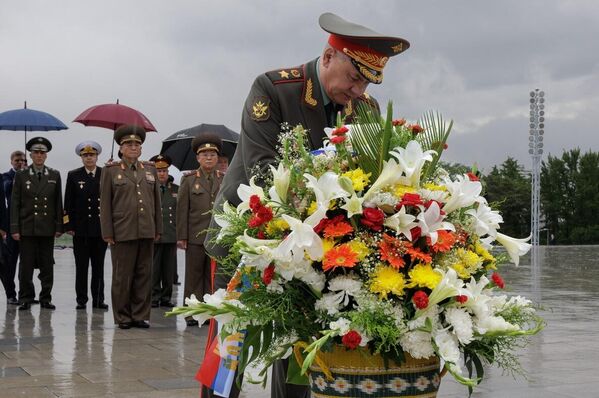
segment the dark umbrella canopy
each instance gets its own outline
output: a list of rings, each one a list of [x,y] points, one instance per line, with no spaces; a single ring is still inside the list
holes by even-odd
[[[223,154],[231,161],[235,151],[239,138],[239,134],[222,125],[203,124],[177,132],[163,140],[163,144],[160,152],[169,156],[173,159],[173,165],[180,170],[193,170],[199,167],[195,155],[191,149],[191,142],[193,138],[203,133],[208,132],[214,133],[220,136],[223,141]]]
[[[69,129],[65,124],[51,114],[44,112],[27,108],[27,104],[26,101],[23,109],[10,110],[0,113],[0,130],[23,131],[25,132],[25,143],[27,140],[27,131],[55,131]]]
[[[117,104],[104,104],[93,106],[84,111],[73,120],[88,126],[92,126],[105,128],[115,130],[119,127],[126,124],[142,126],[147,131],[156,131],[156,129],[150,121],[144,114],[137,110],[127,106],[119,104],[117,99]]]

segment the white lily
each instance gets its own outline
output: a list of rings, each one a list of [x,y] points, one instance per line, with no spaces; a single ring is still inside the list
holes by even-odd
[[[321,238],[315,233],[313,229],[326,215],[326,208],[320,205],[315,212],[303,221],[287,215],[282,215],[283,219],[288,223],[291,231],[275,250],[274,253],[275,258],[288,262],[300,262],[304,257],[307,253],[311,260],[320,260],[324,254],[323,243]]]
[[[278,168],[275,169],[271,164],[270,167],[273,177],[273,187],[281,203],[286,203],[290,180],[290,170],[285,168],[282,163],[279,163]]]
[[[482,188],[480,181],[472,181],[465,175],[457,176],[457,180],[453,181],[449,178],[445,179],[445,185],[449,193],[449,199],[442,209],[447,213],[449,213],[457,209],[473,205],[475,202],[484,200],[480,195]]]
[[[482,276],[477,282],[472,276],[471,281],[465,284],[465,294],[468,298],[466,302],[462,306],[469,309],[478,319],[483,319],[487,317],[491,314],[491,307],[489,302],[492,298],[484,292],[490,281],[484,276]]]
[[[249,180],[250,185],[242,184],[237,188],[237,194],[241,201],[237,208],[237,213],[242,214],[249,209],[250,196],[257,195],[261,200],[265,200],[265,196],[263,188],[256,185],[254,181],[255,180],[255,176]]]
[[[405,210],[405,206],[402,206],[400,210],[396,213],[391,216],[386,218],[384,222],[384,225],[402,234],[408,238],[408,240],[412,241],[411,229],[418,225],[415,221],[416,217],[410,214],[407,214]]]
[[[350,198],[345,198],[345,204],[341,208],[347,211],[349,219],[354,215],[358,214],[362,214],[363,210],[363,203],[364,199],[359,197],[355,193],[354,192]]]
[[[491,209],[487,204],[486,201],[479,202],[477,208],[467,210],[466,213],[472,216],[474,220],[474,228],[475,232],[479,237],[483,237],[487,235],[494,237],[497,235],[497,229],[501,228],[499,224],[503,222],[503,219],[499,212]]]
[[[443,221],[445,216],[441,214],[441,211],[437,202],[432,202],[428,209],[424,210],[424,208],[420,205],[422,211],[417,215],[418,225],[421,229],[422,236],[430,236],[432,245],[436,244],[438,237],[438,230],[448,230],[455,231],[454,225],[448,222]]]
[[[414,187],[419,187],[422,168],[427,161],[432,161],[436,151],[432,150],[423,151],[421,145],[417,141],[413,140],[406,145],[406,148],[398,147],[388,153],[396,158],[401,166],[410,185]]]
[[[273,261],[273,250],[277,247],[280,242],[279,240],[275,240],[257,239],[249,236],[245,230],[244,235],[237,238],[238,241],[244,243],[244,247],[239,250],[242,255],[242,260],[245,265],[255,267],[262,271]]]
[[[467,293],[464,287],[463,281],[458,276],[455,270],[450,268],[445,272],[439,269],[435,269],[435,271],[443,275],[442,279],[439,283],[433,290],[429,296],[429,303],[427,308],[437,304],[447,298],[459,295],[463,295]],[[414,319],[420,317],[425,311],[420,309],[417,309]]]
[[[532,245],[527,243],[531,237],[520,239],[510,237],[501,233],[497,233],[496,239],[499,243],[505,247],[512,262],[517,266],[519,265],[519,258],[527,253],[530,249]]]
[[[350,195],[346,190],[342,188],[338,181],[339,177],[338,175],[332,172],[328,171],[319,178],[317,178],[307,173],[303,174],[308,182],[306,186],[314,191],[316,198],[317,205],[328,208],[331,201],[338,198],[348,197]]]
[[[397,184],[401,179],[402,174],[404,170],[394,159],[390,159],[384,163],[383,168],[380,175],[367,192],[363,196],[364,201],[367,201],[373,196],[386,186],[393,185]]]
[[[229,231],[230,223],[227,219],[235,215],[237,210],[229,204],[227,200],[223,204],[223,214],[214,214],[214,219],[217,224],[220,228],[219,232],[216,238],[217,243],[224,237],[231,234],[230,229]]]

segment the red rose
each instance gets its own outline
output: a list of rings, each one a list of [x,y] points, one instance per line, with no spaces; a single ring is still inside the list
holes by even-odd
[[[324,218],[320,220],[320,221],[317,225],[313,227],[313,231],[318,234],[322,232],[331,222],[331,220],[327,218]]]
[[[505,285],[503,278],[497,273],[495,271],[492,275],[492,280],[495,285],[501,289],[504,289]]]
[[[415,206],[423,204],[422,200],[419,194],[413,193],[406,193],[402,196],[402,200],[399,204],[398,208],[401,208],[401,206]]]
[[[467,175],[470,181],[480,181],[478,177],[473,173],[472,172],[468,172]]]
[[[420,238],[422,233],[422,231],[420,227],[415,227],[410,230],[412,239],[412,243],[413,242]]]
[[[414,124],[409,127],[411,130],[413,134],[418,134],[424,131],[424,127],[423,129],[420,125],[416,124]]]
[[[274,275],[275,269],[275,265],[271,264],[263,271],[262,280],[263,281],[265,285],[269,285],[272,281],[272,279]]]
[[[347,138],[345,135],[340,135],[342,136],[335,136],[330,139],[330,142],[333,144],[340,144],[344,142]]]
[[[332,132],[333,135],[337,136],[341,136],[346,134],[349,130],[346,126],[342,126],[342,127],[334,129]]]
[[[352,330],[345,334],[342,338],[342,342],[348,349],[352,349],[352,350],[358,347],[362,339],[360,335],[357,331]]]
[[[455,297],[456,301],[457,301],[462,304],[466,302],[468,299],[469,298],[465,295],[459,295]]]
[[[396,119],[392,121],[393,126],[403,126],[406,122],[406,120],[402,118],[400,119]]]
[[[384,212],[377,208],[364,208],[362,216],[360,220],[363,225],[375,231],[381,231],[384,220],[384,216],[385,218]]]
[[[254,212],[261,206],[261,201],[259,196],[257,195],[251,195],[250,199],[249,204],[250,209]]]
[[[415,292],[412,299],[417,309],[424,309],[428,307],[429,301],[429,297],[424,291],[420,290],[416,292]]]

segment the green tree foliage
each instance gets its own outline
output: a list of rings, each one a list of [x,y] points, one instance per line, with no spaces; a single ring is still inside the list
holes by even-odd
[[[574,149],[569,151],[565,151],[560,158],[549,156],[546,162],[542,162],[541,175],[541,197],[542,211],[545,216],[549,233],[553,236],[552,243],[557,244],[590,244],[599,242],[599,153],[591,152],[581,154],[579,149]]]
[[[530,177],[524,170],[523,166],[514,159],[510,157],[499,166],[494,166],[492,170],[485,176],[481,179],[485,188],[485,197],[489,203],[493,203],[500,212],[503,218],[504,222],[501,226],[501,232],[510,236],[517,237],[527,237],[530,233],[531,207],[531,185]]]

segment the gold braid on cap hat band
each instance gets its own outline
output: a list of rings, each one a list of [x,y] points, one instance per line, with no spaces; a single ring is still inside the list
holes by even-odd
[[[368,80],[372,82],[377,84],[381,83],[383,79],[383,75],[382,72],[378,75],[374,75],[368,68],[361,64],[357,62],[356,63],[359,69],[359,72]]]
[[[348,56],[374,70],[378,72],[381,72],[385,66],[389,58],[384,56],[380,56],[376,54],[364,51],[358,50],[352,50],[347,48],[343,48],[343,52]]]

